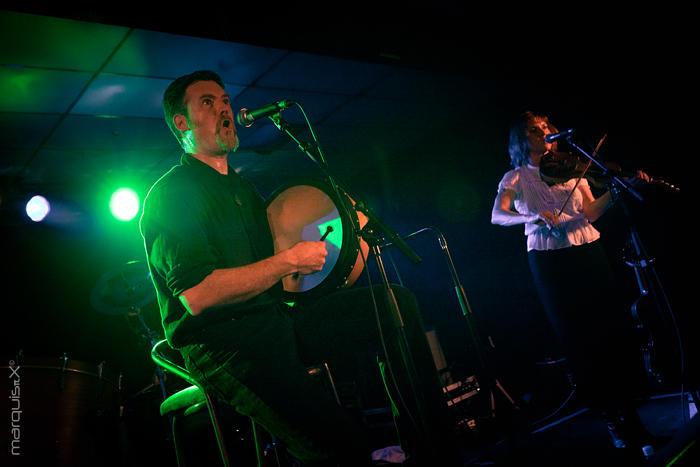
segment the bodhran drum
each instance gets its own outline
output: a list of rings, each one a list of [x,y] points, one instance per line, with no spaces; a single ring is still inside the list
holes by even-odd
[[[290,183],[281,187],[270,196],[267,203],[267,214],[276,253],[289,248],[301,241],[318,241],[325,236],[324,240],[328,253],[324,267],[319,271],[308,275],[296,274],[285,277],[282,282],[288,300],[297,302],[317,298],[336,289],[353,285],[363,270],[369,247],[365,241],[357,238],[353,228],[353,222],[357,222],[360,228],[364,227],[368,220],[364,214],[355,210],[353,200],[341,192],[346,201],[347,210],[343,209],[338,197],[327,182],[313,179]]]

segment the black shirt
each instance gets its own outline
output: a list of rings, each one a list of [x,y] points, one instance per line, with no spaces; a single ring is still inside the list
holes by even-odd
[[[229,166],[228,174],[224,175],[190,155],[184,154],[179,165],[174,166],[153,185],[146,197],[140,227],[144,241],[149,268],[156,291],[165,335],[174,347],[185,345],[196,332],[211,324],[230,319],[247,308],[281,302],[281,283],[246,302],[204,310],[197,316],[190,315],[178,298],[179,294],[198,284],[214,270],[247,265],[273,255],[274,251],[264,201],[249,182],[240,176]]]

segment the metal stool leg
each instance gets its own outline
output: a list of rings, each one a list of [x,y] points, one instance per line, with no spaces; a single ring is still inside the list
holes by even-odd
[[[181,422],[176,414],[171,417],[171,427],[172,439],[175,451],[176,461],[178,467],[186,467],[186,463],[185,458],[182,451],[181,440]]]
[[[251,419],[252,430],[255,450],[256,452],[256,456],[257,466],[260,467],[263,465],[262,454],[260,447],[259,438],[256,423]]]
[[[204,393],[207,400],[207,405],[212,424],[224,466],[228,467],[231,465],[221,427],[218,416],[218,403],[206,390]]]

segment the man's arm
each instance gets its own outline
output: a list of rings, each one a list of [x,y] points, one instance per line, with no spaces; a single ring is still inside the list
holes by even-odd
[[[308,274],[320,270],[323,266],[327,253],[324,242],[303,242],[296,243],[292,248],[280,252],[273,256],[251,264],[239,267],[215,270],[196,285],[179,294],[179,298],[190,314],[197,315],[205,309],[213,306],[237,303],[248,300],[270,288],[285,276],[294,273]]]

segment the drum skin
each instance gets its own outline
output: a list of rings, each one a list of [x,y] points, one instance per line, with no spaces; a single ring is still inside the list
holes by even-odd
[[[318,241],[326,234],[325,242],[328,253],[326,263],[321,271],[307,275],[293,274],[282,279],[287,300],[300,301],[319,297],[338,288],[352,286],[362,272],[369,248],[365,241],[354,236],[353,221],[363,228],[367,223],[367,217],[354,209],[354,202],[343,192],[348,210],[342,209],[338,198],[327,182],[311,179],[289,183],[281,187],[270,196],[267,205],[267,215],[274,243],[275,253],[282,251],[301,241]]]

